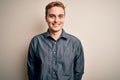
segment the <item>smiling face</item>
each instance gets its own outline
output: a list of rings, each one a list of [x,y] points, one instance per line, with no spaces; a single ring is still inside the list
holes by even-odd
[[[49,29],[49,30],[53,32],[57,32],[61,31],[64,24],[65,13],[63,8],[61,7],[53,6],[55,7],[53,7],[49,9],[48,8],[48,12],[46,16],[46,22],[48,23]]]

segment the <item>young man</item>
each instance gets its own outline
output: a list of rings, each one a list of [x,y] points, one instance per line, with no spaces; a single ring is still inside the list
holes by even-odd
[[[84,55],[81,43],[79,39],[67,33],[63,30],[63,28],[65,17],[65,7],[62,2],[56,1],[49,3],[46,7],[46,15],[45,17],[49,27],[47,32],[40,34],[34,37],[33,38],[30,43],[29,47],[28,56],[28,64],[27,62],[28,70],[28,74],[29,80],[81,80],[84,72]]]

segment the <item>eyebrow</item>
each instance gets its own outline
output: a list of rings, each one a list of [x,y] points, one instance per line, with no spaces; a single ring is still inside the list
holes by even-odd
[[[53,13],[49,14],[47,15],[57,15],[55,14],[51,14]],[[65,15],[63,14],[57,14],[60,15]]]
[[[59,15],[64,15],[64,13],[60,13]],[[53,13],[47,13],[49,14],[56,15]]]

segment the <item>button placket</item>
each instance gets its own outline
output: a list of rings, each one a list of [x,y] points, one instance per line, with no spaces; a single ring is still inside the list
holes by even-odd
[[[53,55],[52,53],[53,58],[52,58],[53,70],[53,78],[56,78],[56,73],[57,69],[56,64],[57,57],[56,50],[56,42],[54,42],[53,45],[52,51]]]
[[[56,42],[54,42],[53,48],[53,52],[55,55],[56,51]]]

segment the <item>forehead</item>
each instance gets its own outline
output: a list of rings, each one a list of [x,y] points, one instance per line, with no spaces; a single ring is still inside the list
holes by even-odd
[[[54,7],[53,7],[49,9],[48,10],[48,14],[64,14],[64,9],[62,7],[58,7],[56,6]]]

